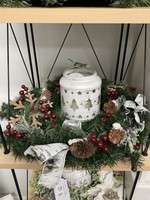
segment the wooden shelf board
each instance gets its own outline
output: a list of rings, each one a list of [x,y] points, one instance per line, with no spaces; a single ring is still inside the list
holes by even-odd
[[[1,6],[0,11],[0,23],[107,23],[109,24],[114,23],[112,24],[121,23],[150,23],[150,8],[128,8],[130,9],[122,8],[75,8],[71,7],[65,8],[64,7],[58,8],[2,8]]]
[[[6,155],[4,154],[3,153],[2,149],[0,149],[0,168],[3,169],[41,169],[42,167],[41,165],[36,162],[27,162],[24,160],[15,160],[11,153]],[[117,165],[112,168],[108,167],[107,166],[102,168],[101,170],[107,171],[111,170],[118,171],[131,171],[131,167],[129,163],[125,164],[121,162],[120,161]],[[150,149],[149,148],[148,154],[149,156],[145,157],[142,157],[142,158],[144,162],[144,166],[142,167],[143,168],[138,170],[141,171],[150,171],[150,153]]]

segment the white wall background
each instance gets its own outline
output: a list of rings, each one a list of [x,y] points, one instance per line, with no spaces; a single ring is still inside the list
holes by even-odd
[[[57,25],[53,24],[34,24],[33,26],[35,35],[35,39],[41,84],[45,81],[54,61],[60,46],[68,29],[69,25],[65,24]],[[118,48],[120,33],[120,25],[94,25],[86,24],[85,26],[105,72],[108,79],[113,80],[114,78],[117,59]],[[66,68],[72,66],[72,63],[67,59],[71,59],[76,62],[86,63],[94,67],[102,78],[104,78],[88,41],[80,24],[73,25],[66,41],[54,68],[51,75],[51,78],[60,73]],[[30,87],[31,85],[14,39],[10,30],[10,71],[11,99],[17,95],[21,85],[24,84]],[[132,61],[126,82],[137,86],[138,91],[142,93],[143,83],[143,67],[144,59],[143,52],[144,35],[143,32]],[[0,102],[7,101],[7,57],[6,28],[6,24],[0,24]],[[24,26],[21,24],[12,24],[14,29],[28,68],[30,72],[29,62],[24,31]],[[0,170],[0,193],[6,193],[15,192],[15,187],[11,178],[9,178],[9,184],[7,181],[9,176],[11,177],[9,170]],[[129,39],[129,43],[127,51],[127,56],[125,64],[127,64],[140,28],[140,25],[132,25]],[[146,87],[146,94],[150,103],[150,93],[149,89],[150,79],[149,77],[150,73],[150,58],[148,53],[147,60]],[[25,181],[21,181],[21,189],[24,196],[26,193]],[[25,172],[18,170],[17,172],[19,177],[23,180],[25,177]],[[150,48],[150,40],[148,40],[148,51]],[[2,122],[3,129],[6,123]]]

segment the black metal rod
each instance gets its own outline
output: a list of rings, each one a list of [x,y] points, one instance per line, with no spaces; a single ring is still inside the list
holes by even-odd
[[[24,27],[26,39],[27,47],[29,60],[31,73],[32,81],[32,85],[34,89],[35,87],[35,83],[34,74],[32,62],[30,49],[29,40],[28,32],[27,28],[27,24],[24,24]]]
[[[9,36],[9,25],[7,22],[7,93],[8,97],[7,95],[8,107],[8,120],[10,116],[10,53],[9,49],[10,51]],[[9,150],[10,148],[10,143],[9,145]]]
[[[31,83],[32,84],[33,84],[32,81],[31,77],[26,64],[25,61],[24,56],[23,58],[23,54],[19,45],[19,43],[17,39],[16,35],[13,28],[12,24],[9,24],[14,38],[19,51],[21,57],[25,68],[28,76]]]
[[[145,33],[144,48],[144,62],[143,77],[143,105],[145,100],[145,98],[144,100],[145,90],[146,75],[147,60],[147,24],[145,24]]]
[[[124,24],[121,25],[120,36],[119,44],[118,53],[117,60],[115,74],[114,82],[116,83],[117,81],[119,66],[120,57],[121,53],[121,50],[123,38]]]
[[[37,58],[36,49],[34,35],[33,25],[31,23],[30,25],[31,37],[32,41],[33,53],[34,54],[35,66],[37,78],[38,86],[40,89],[40,79],[38,65]]]
[[[0,135],[2,144],[4,148],[4,154],[7,154],[11,151],[7,148],[7,144],[4,136],[3,133],[1,125],[0,126]]]
[[[90,38],[84,25],[83,23],[82,25],[83,29],[89,42],[95,56],[101,70],[103,74],[105,79],[107,79],[106,75],[102,66],[100,62],[96,52]]]
[[[123,173],[123,200],[125,200],[125,170]]]
[[[17,178],[16,174],[14,169],[11,169],[11,170],[13,177],[16,187],[18,195],[20,200],[23,200],[20,189]]]
[[[72,26],[72,24],[70,24],[70,25],[65,36],[61,45],[55,59],[49,73],[47,77],[48,80],[50,76],[54,67],[57,60],[61,51],[66,40]]]
[[[124,70],[125,62],[126,55],[128,43],[129,33],[130,28],[130,24],[127,25],[126,36],[125,40],[124,51],[123,56],[121,69],[120,76],[120,81],[122,81],[123,74]]]
[[[8,93],[7,95],[8,95],[7,99],[8,97],[8,115],[10,118],[10,62],[9,47],[9,25],[7,22],[7,85],[8,91],[7,89]]]
[[[130,195],[129,200],[132,200],[132,198],[134,194],[137,183],[138,180],[141,172],[139,171],[137,172],[136,173],[136,177],[135,177],[133,185],[131,191]]]
[[[29,184],[28,183],[29,179],[28,174],[28,168],[26,171],[26,175],[27,187],[27,200],[28,200],[28,191],[29,193],[28,188]]]
[[[141,27],[141,28],[136,41],[131,55],[127,66],[125,72],[123,76],[123,80],[124,80],[126,76],[129,69],[130,64],[132,60],[134,54],[139,40],[143,29],[144,27],[144,23]]]

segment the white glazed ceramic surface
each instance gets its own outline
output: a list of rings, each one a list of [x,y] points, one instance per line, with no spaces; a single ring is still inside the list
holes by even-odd
[[[96,71],[92,68],[88,66],[85,67],[75,68],[74,68],[67,70],[63,73],[63,77],[60,80],[61,101],[61,108],[64,114],[66,114],[69,119],[71,119],[79,121],[87,121],[92,119],[98,114],[99,114],[100,109],[101,89],[101,80]]]
[[[64,170],[62,176],[65,180],[67,180],[69,186],[73,186],[78,187],[87,186],[91,184],[91,177],[90,173],[86,170]]]

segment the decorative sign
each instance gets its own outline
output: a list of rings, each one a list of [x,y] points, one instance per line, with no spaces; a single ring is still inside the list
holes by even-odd
[[[59,183],[58,183],[54,189],[55,200],[70,200],[70,196],[69,189],[67,183],[67,181],[63,179],[60,179]]]

